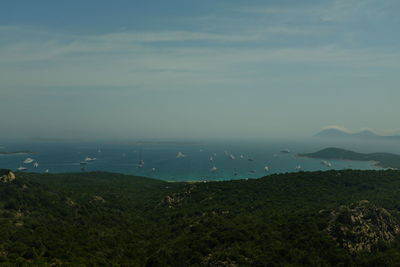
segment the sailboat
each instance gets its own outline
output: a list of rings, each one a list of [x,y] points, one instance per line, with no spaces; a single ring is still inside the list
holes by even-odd
[[[324,160],[320,162],[322,163],[320,164],[327,166],[325,167],[330,167],[333,165],[331,163],[325,160]]]
[[[35,162],[33,166],[36,168],[40,165],[39,164],[38,162]]]
[[[86,157],[84,161],[91,162],[91,161],[95,161],[97,159],[95,158]]]
[[[210,171],[212,172],[216,172],[217,170],[216,166],[213,166]]]
[[[139,155],[139,161],[137,165],[138,168],[143,168],[145,163],[143,159],[142,158],[142,149],[140,149],[139,152],[138,157]]]
[[[139,167],[137,168],[143,168],[145,163],[144,160],[139,160],[139,162],[137,166]]]

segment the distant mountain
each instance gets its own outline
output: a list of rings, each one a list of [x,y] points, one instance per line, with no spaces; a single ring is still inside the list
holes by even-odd
[[[385,136],[382,136],[378,135],[373,132],[368,130],[366,130],[356,133],[350,134],[354,137],[361,138],[373,138],[371,139],[376,138],[381,138]]]
[[[369,130],[364,130],[360,132],[354,133],[350,133],[334,128],[329,128],[321,131],[315,135],[315,137],[326,138],[346,138],[361,139],[365,139],[386,140],[400,140],[400,135],[386,136],[379,135]]]
[[[335,128],[329,128],[321,131],[314,136],[318,137],[331,138],[335,138],[350,137],[351,135],[351,134]]]

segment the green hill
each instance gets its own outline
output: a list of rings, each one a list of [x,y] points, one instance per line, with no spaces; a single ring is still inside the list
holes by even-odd
[[[378,162],[378,165],[384,168],[400,168],[400,155],[388,153],[371,153],[367,154],[354,152],[352,151],[339,148],[327,148],[313,153],[299,154],[299,156],[312,158],[327,159],[345,160],[368,161],[374,161]]]
[[[100,172],[89,173],[49,174],[17,173],[17,178],[11,182],[0,183],[0,265],[89,266],[348,266],[389,266],[400,262],[400,241],[398,237],[400,201],[400,171],[348,171],[303,172],[273,175],[258,179],[200,183],[173,183],[140,177]]]

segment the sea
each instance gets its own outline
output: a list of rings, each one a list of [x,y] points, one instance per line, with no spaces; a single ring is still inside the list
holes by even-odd
[[[0,154],[0,167],[15,170],[21,166],[27,168],[27,172],[52,173],[106,171],[148,177],[170,181],[216,181],[240,179],[257,178],[272,174],[302,171],[337,170],[348,169],[369,170],[380,169],[370,162],[335,160],[329,160],[331,167],[322,164],[321,159],[314,159],[301,157],[297,154],[315,152],[326,147],[336,147],[364,153],[385,152],[400,154],[400,141],[342,140],[329,140],[317,138],[308,139],[288,140],[266,140],[250,141],[246,140],[234,141],[200,141],[182,142],[178,141],[114,142],[75,142],[53,141],[0,141],[0,152],[10,152],[26,150],[36,152],[32,154]],[[29,157],[33,159],[32,163],[23,163]],[[87,157],[94,159],[82,165]],[[33,166],[35,162],[39,163],[37,167]]]

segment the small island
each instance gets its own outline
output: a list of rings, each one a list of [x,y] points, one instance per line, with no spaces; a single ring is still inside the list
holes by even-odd
[[[19,155],[34,154],[35,152],[27,150],[22,150],[24,151],[20,151],[8,152],[0,151],[0,155]]]
[[[343,160],[364,161],[368,161],[375,162],[375,166],[386,168],[391,168],[400,169],[400,155],[389,153],[360,153],[344,149],[331,147],[332,148],[328,148],[312,153],[297,154],[299,155],[297,156],[304,157],[322,159],[329,160],[327,159],[336,160]]]

